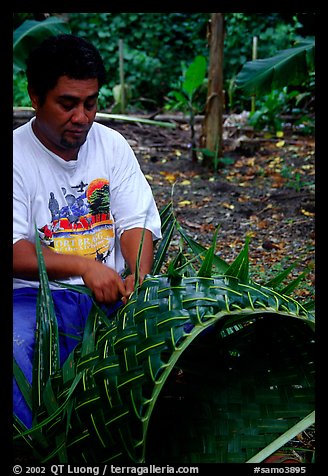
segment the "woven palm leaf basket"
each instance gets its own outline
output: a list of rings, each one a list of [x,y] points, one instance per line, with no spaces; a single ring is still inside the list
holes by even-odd
[[[314,404],[314,319],[310,304],[302,305],[289,295],[294,285],[290,285],[279,291],[276,286],[287,276],[285,272],[265,286],[256,284],[248,278],[248,242],[231,266],[214,255],[216,238],[208,250],[188,238],[174,217],[171,207],[162,212],[163,239],[154,260],[154,271],[158,270],[174,230],[178,230],[200,260],[200,267],[195,275],[195,269],[182,253],[169,265],[166,273],[149,275],[135,290],[128,302],[109,318],[95,302],[88,319],[83,338],[60,369],[57,362],[58,347],[37,343],[37,350],[42,367],[39,380],[33,382],[31,393],[40,395],[39,403],[33,407],[33,428],[27,429],[16,417],[14,423],[16,451],[42,462],[135,464],[140,463],[178,464],[185,463],[240,463],[264,460],[259,455],[285,435],[295,435],[301,426],[313,424]],[[38,249],[40,272],[40,302],[38,318],[50,336],[56,336],[56,322],[50,300],[41,296],[51,297],[42,256]],[[51,353],[52,359],[45,359],[45,352]]]

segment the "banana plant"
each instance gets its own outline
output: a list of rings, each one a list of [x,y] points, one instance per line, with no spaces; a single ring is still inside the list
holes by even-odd
[[[168,93],[168,100],[165,109],[182,110],[188,114],[188,123],[190,127],[191,151],[191,157],[193,161],[197,161],[195,126],[195,115],[199,108],[196,103],[195,98],[201,87],[203,86],[206,79],[206,71],[207,65],[206,58],[201,55],[197,55],[188,67],[183,73],[183,77],[179,89],[173,90]]]
[[[274,89],[278,89],[290,84],[294,85],[299,84],[308,77],[309,73],[314,67],[314,62],[315,42],[311,39],[307,39],[296,43],[292,48],[281,50],[275,55],[271,57],[262,59],[257,59],[252,61],[246,62],[237,76],[235,81],[237,88],[241,89],[250,94],[257,95],[262,95],[270,92]]]
[[[70,33],[71,31],[68,23],[63,18],[52,16],[41,21],[33,20],[26,20],[13,32],[13,59],[14,73],[26,69],[25,62],[29,53],[34,47],[48,36],[66,33]]]
[[[14,417],[14,445],[17,454],[24,454],[39,462],[82,463],[153,464],[228,463],[261,462],[296,434],[314,423],[314,316],[311,302],[303,305],[290,295],[300,282],[298,278],[280,290],[293,265],[262,286],[250,279],[248,252],[249,242],[247,236],[243,248],[231,265],[215,254],[219,228],[215,232],[212,245],[206,248],[189,237],[176,218],[170,203],[161,212],[163,238],[157,245],[154,257],[153,271],[134,292],[128,302],[109,319],[103,309],[95,301],[88,317],[83,338],[60,369],[58,365],[58,340],[54,310],[41,248],[37,242],[40,283],[35,359],[33,385],[29,384],[18,367],[14,364],[14,374],[27,402],[33,410],[33,427],[27,428]],[[176,256],[167,263],[172,236],[176,233],[180,236],[180,248]]]

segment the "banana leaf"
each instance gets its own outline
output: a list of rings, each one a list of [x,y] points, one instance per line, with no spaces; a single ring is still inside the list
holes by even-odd
[[[47,37],[51,35],[55,35],[65,33],[70,33],[70,28],[68,23],[61,18],[52,16],[42,21],[32,20],[26,20],[13,32],[13,60],[14,72],[17,72],[21,70],[25,70],[26,66],[25,62],[31,50]]]
[[[314,53],[315,45],[314,41],[307,40],[297,43],[294,47],[282,50],[275,55],[269,58],[253,60],[246,63],[242,68],[236,78],[236,86],[241,89],[250,94],[259,95],[268,93],[273,89],[277,89],[290,84],[296,85],[301,83],[307,76],[314,64]]]

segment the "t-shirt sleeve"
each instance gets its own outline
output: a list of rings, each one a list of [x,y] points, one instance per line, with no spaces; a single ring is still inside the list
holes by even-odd
[[[111,176],[111,209],[115,222],[117,236],[120,237],[124,231],[137,227],[143,228],[144,227],[152,232],[154,240],[161,238],[161,221],[151,188],[142,171],[133,151],[127,141],[119,134],[117,134],[117,141],[114,152],[115,156],[114,165]]]

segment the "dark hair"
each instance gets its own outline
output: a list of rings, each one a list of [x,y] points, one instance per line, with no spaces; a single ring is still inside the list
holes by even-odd
[[[85,79],[98,78],[99,89],[105,82],[106,78],[106,74],[103,61],[98,50],[88,41],[82,38],[69,34],[60,34],[60,35],[48,37],[31,52],[27,60],[26,74],[29,88],[32,88],[39,98],[41,102],[44,102],[47,92],[55,87],[60,76],[67,76],[73,79]]]

